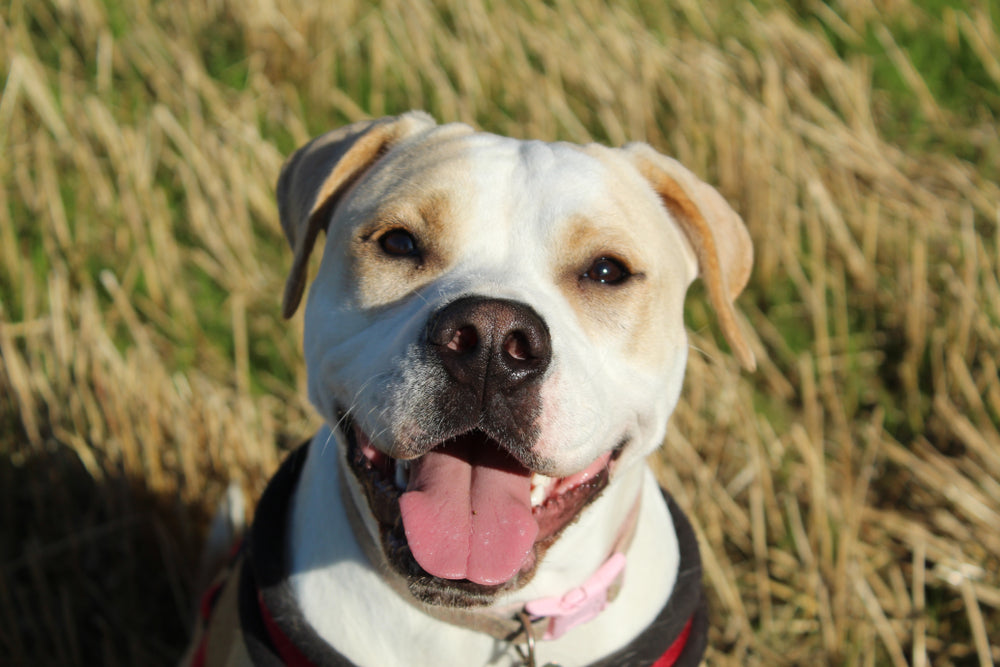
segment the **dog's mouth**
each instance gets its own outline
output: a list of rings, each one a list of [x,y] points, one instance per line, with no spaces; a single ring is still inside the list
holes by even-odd
[[[394,459],[374,447],[368,437],[347,414],[340,422],[348,440],[348,462],[379,525],[383,550],[390,565],[407,578],[411,592],[428,603],[470,605],[488,603],[496,593],[520,587],[530,579],[537,562],[554,540],[607,485],[610,472],[624,445],[602,455],[583,470],[567,477],[553,478],[537,473],[513,457],[483,431],[474,429],[440,443],[418,458],[407,460]]]

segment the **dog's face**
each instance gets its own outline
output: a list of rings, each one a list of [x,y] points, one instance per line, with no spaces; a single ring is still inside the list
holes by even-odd
[[[678,164],[639,144],[620,149],[520,141],[474,132],[465,125],[438,126],[424,114],[415,114],[352,126],[313,141],[289,160],[278,183],[282,223],[297,254],[285,297],[285,315],[293,313],[302,294],[306,261],[320,229],[327,231],[322,263],[307,302],[304,340],[311,398],[326,420],[343,433],[342,446],[388,561],[423,599],[446,603],[481,602],[526,582],[546,549],[599,492],[658,445],[681,387],[687,347],[682,310],[686,288],[701,272],[732,347],[749,366],[753,358],[732,319],[731,304],[748,277],[751,247],[742,222],[714,191]]]

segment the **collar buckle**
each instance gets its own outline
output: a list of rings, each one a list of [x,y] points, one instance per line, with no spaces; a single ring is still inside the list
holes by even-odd
[[[548,628],[542,638],[546,640],[557,639],[571,629],[592,619],[601,613],[613,597],[626,563],[626,556],[620,552],[616,552],[582,585],[569,591],[561,596],[555,596],[531,601],[524,607],[527,613],[536,618],[549,618]]]

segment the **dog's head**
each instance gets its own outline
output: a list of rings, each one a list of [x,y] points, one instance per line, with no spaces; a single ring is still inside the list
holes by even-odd
[[[311,400],[340,435],[346,459],[357,480],[368,520],[389,561],[425,599],[444,602],[488,600],[492,592],[514,588],[526,581],[546,548],[605,487],[659,444],[681,387],[687,349],[682,310],[688,284],[700,274],[730,346],[745,366],[753,367],[753,356],[736,323],[732,303],[749,278],[752,246],[742,221],[715,191],[675,161],[640,143],[622,148],[522,141],[476,132],[462,124],[438,126],[427,114],[415,113],[353,125],[319,137],[290,157],[277,184],[282,224],[295,253],[282,308],[291,317],[302,298],[309,255],[323,229],[327,234],[322,262],[308,298],[304,340]]]

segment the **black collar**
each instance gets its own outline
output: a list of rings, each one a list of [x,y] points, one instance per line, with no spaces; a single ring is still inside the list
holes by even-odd
[[[354,667],[352,663],[322,639],[308,623],[296,605],[287,576],[285,552],[289,505],[309,449],[307,442],[288,456],[268,485],[258,505],[254,521],[244,547],[244,558],[238,596],[239,617],[247,650],[256,667]],[[707,642],[707,612],[702,593],[700,556],[696,539],[689,521],[670,495],[662,492],[674,522],[680,551],[680,560],[674,590],[656,619],[628,645],[587,667],[694,667],[699,664]]]

